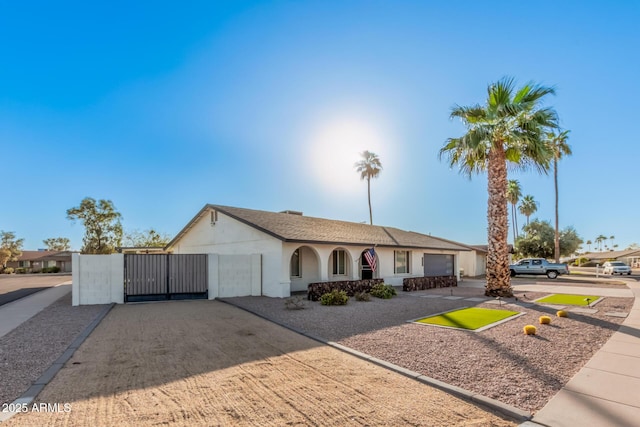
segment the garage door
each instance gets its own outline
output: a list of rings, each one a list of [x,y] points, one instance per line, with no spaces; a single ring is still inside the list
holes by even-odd
[[[424,253],[424,277],[447,276],[454,276],[454,255],[430,254]]]

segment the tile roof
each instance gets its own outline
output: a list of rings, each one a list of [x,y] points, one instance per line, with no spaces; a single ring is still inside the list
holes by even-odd
[[[616,259],[621,257],[630,256],[640,256],[640,249],[625,249],[627,250],[611,251],[593,252],[580,255],[580,257],[584,257],[592,260],[605,259]]]
[[[264,232],[280,240],[288,242],[349,244],[432,249],[457,250],[469,251],[468,247],[451,241],[414,232],[401,230],[393,227],[388,227],[311,217],[292,213],[279,213],[216,205],[206,205],[192,221],[169,243],[168,248],[174,245],[191,227],[199,218],[210,210],[216,210],[252,227]]]
[[[22,251],[22,253],[17,259],[17,261],[25,261],[48,260],[53,260],[58,258],[62,259],[71,258],[71,252],[67,251]]]

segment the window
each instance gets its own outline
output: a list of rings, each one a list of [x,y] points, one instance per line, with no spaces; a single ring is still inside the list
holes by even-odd
[[[528,260],[523,260],[519,262],[518,265],[525,266],[525,265],[529,265],[530,261]]]
[[[542,265],[542,261],[540,260],[532,260],[532,265]]]
[[[409,263],[410,251],[394,251],[395,257],[394,255],[395,274],[409,274]]]
[[[296,250],[295,250],[291,258],[290,271],[290,276],[293,277],[301,277],[301,261],[300,250],[298,249]]]
[[[346,252],[343,250],[334,250],[332,254],[333,261],[333,265],[332,274],[335,275],[346,275]]]

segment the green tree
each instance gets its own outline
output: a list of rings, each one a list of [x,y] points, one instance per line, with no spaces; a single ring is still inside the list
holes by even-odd
[[[4,270],[6,267],[6,263],[12,261],[16,261],[18,257],[22,254],[22,247],[25,239],[17,239],[14,232],[9,232],[0,230],[0,264]]]
[[[560,244],[559,240],[560,236],[559,229],[559,201],[558,178],[558,163],[560,159],[567,155],[573,154],[570,147],[567,143],[569,131],[566,130],[561,132],[551,132],[547,134],[549,148],[553,154],[554,187],[555,191],[555,235],[554,244],[555,262],[558,263],[560,256]]]
[[[87,254],[105,254],[114,253],[117,247],[121,246],[123,232],[121,222],[121,215],[115,208],[111,201],[102,199],[96,202],[95,199],[87,197],[83,199],[78,207],[71,208],[67,210],[67,218],[73,221],[80,219],[85,227],[85,234],[83,238],[83,246],[80,253]]]
[[[56,238],[49,238],[42,241],[46,246],[48,251],[68,251],[70,248],[70,239],[62,237],[58,237]]]
[[[516,180],[508,180],[506,197],[511,206],[512,221],[514,238],[514,245],[519,233],[518,229],[517,218],[516,206],[519,201],[522,194],[521,188],[519,182]]]
[[[488,251],[486,269],[487,282],[485,294],[489,296],[513,296],[513,291],[510,284],[509,257],[507,241],[508,220],[506,191],[507,187],[507,163],[519,169],[534,168],[541,172],[548,171],[552,155],[544,139],[547,130],[557,128],[557,114],[552,108],[544,108],[540,105],[547,95],[554,94],[554,89],[529,82],[517,90],[512,78],[504,78],[487,88],[487,99],[484,105],[456,106],[452,109],[450,117],[461,119],[467,129],[467,133],[460,138],[449,138],[439,152],[440,158],[446,156],[451,167],[458,165],[462,173],[469,176],[487,171],[488,180]]]
[[[533,195],[524,196],[520,205],[518,208],[521,214],[527,218],[527,225],[529,224],[530,216],[534,214],[537,210],[538,206],[538,202],[534,200]]]
[[[588,252],[591,252],[591,245],[594,243],[590,240],[587,240],[586,243],[588,246]]]
[[[354,166],[360,175],[361,180],[367,180],[368,201],[370,217],[370,224],[372,224],[372,212],[371,201],[370,182],[372,178],[377,178],[382,170],[382,166],[379,157],[374,153],[369,151],[365,151],[360,153],[362,160],[358,161]]]
[[[523,228],[525,235],[519,238],[516,245],[516,252],[519,257],[529,257],[552,258],[555,252],[555,231],[549,221],[534,220]],[[561,256],[568,256],[574,253],[579,248],[583,241],[573,227],[569,226],[560,232],[560,252]]]
[[[605,242],[607,238],[603,235],[601,234],[595,238],[595,242],[598,246],[598,250],[601,251],[602,251],[602,246],[603,242]]]
[[[125,246],[130,247],[165,247],[171,239],[169,235],[157,232],[154,228],[142,232],[135,230],[125,234],[124,241]]]

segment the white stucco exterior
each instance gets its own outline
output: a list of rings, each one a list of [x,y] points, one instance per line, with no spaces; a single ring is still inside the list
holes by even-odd
[[[186,234],[172,247],[175,254],[206,253],[224,255],[243,255],[260,254],[262,274],[261,281],[261,294],[274,297],[286,297],[290,295],[289,280],[282,282],[280,274],[282,251],[282,242],[267,234],[223,214],[219,213],[214,224],[207,215],[200,218]]]
[[[464,276],[472,277],[475,276],[483,276],[486,272],[486,252],[473,250],[466,252],[460,252],[460,256],[459,269],[464,269]]]
[[[240,294],[247,295],[249,289],[252,295],[263,295],[273,297],[289,297],[291,292],[306,291],[309,283],[326,281],[357,280],[362,278],[362,253],[372,247],[364,245],[345,245],[326,243],[310,243],[286,241],[219,211],[214,214],[206,212],[190,223],[171,247],[175,254],[204,253],[223,255],[259,255],[261,264],[261,278],[258,293],[255,277],[252,285],[242,284]],[[373,278],[383,278],[385,282],[396,286],[401,285],[404,278],[424,276],[423,258],[424,254],[445,254],[454,256],[454,274],[458,276],[460,252],[455,250],[436,250],[396,247],[375,247],[377,258],[377,269],[373,274]],[[409,271],[405,273],[396,273],[395,264],[395,251],[409,251]],[[337,251],[344,251],[344,265],[340,255],[337,255],[339,267],[334,267],[334,255]],[[292,256],[298,250],[299,265],[292,269]],[[210,258],[210,272],[213,268],[218,275],[222,274],[217,266],[213,266]],[[240,269],[242,265],[235,265],[234,269]],[[234,292],[229,288],[224,293]]]
[[[124,254],[100,255],[82,255],[75,253],[72,256],[72,262],[74,266],[72,274],[72,306],[99,304],[120,303],[124,302]]]

